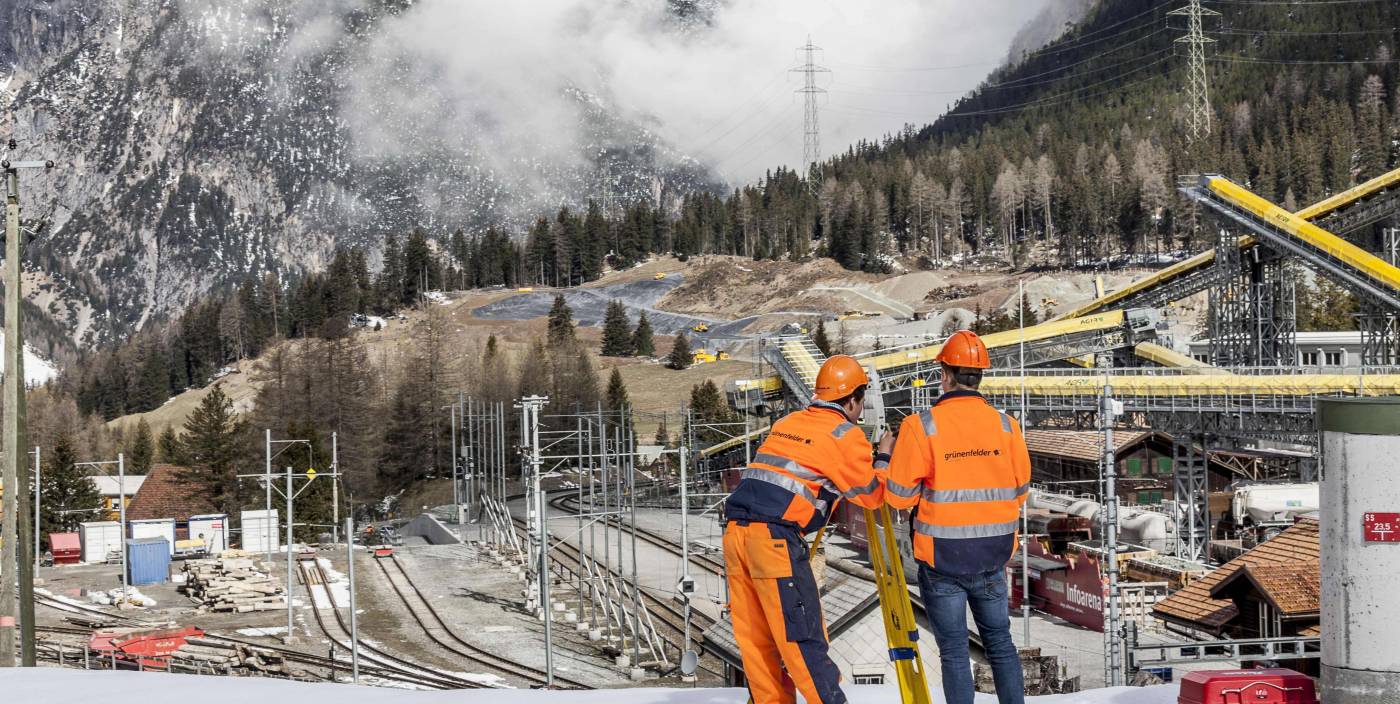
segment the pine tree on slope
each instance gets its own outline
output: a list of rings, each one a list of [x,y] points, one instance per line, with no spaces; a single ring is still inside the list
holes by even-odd
[[[200,486],[203,492],[222,512],[231,514],[240,507],[237,473],[244,422],[234,413],[232,401],[223,391],[221,384],[216,384],[186,421],[184,427],[184,436],[181,442],[184,458],[190,465],[186,478]]]
[[[688,339],[684,331],[680,331],[676,336],[670,353],[668,357],[668,366],[674,369],[681,370],[688,368],[693,361]]]
[[[641,311],[635,331],[632,335],[632,341],[633,351],[636,356],[647,357],[655,357],[655,348],[652,329],[648,319],[646,311]]]
[[[548,315],[547,339],[550,347],[557,349],[571,344],[577,339],[572,311],[561,293],[555,297],[551,310]]]
[[[149,473],[154,460],[155,447],[150,427],[143,416],[138,422],[135,434],[128,450],[131,461],[130,469],[131,473],[141,475]]]
[[[184,464],[182,442],[173,426],[167,426],[162,432],[158,439],[157,447],[159,460],[164,463],[175,464]]]
[[[627,390],[619,369],[614,368],[611,373],[605,395],[605,406],[610,411],[621,411],[631,406]]]
[[[605,317],[601,354],[605,356],[620,357],[631,356],[633,352],[633,342],[625,307],[620,300],[615,299],[609,303]]]

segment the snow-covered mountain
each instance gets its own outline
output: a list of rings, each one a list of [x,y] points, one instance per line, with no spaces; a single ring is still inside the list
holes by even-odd
[[[25,219],[46,224],[26,256],[32,275],[44,283],[42,308],[81,346],[127,335],[153,316],[178,311],[199,292],[254,272],[321,268],[335,243],[377,245],[388,231],[403,234],[418,226],[435,235],[495,222],[518,226],[539,214],[592,197],[665,199],[678,193],[717,185],[705,168],[670,147],[637,119],[625,119],[604,91],[536,67],[520,67],[539,100],[504,111],[495,87],[419,52],[413,1],[398,0],[9,0],[0,10],[0,115],[13,109],[19,158],[51,158],[58,167],[24,182]],[[704,18],[703,3],[680,3],[675,12],[686,22]]]

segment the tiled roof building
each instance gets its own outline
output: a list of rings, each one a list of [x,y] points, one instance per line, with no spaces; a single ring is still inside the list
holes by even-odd
[[[1276,537],[1259,545],[1208,574],[1192,582],[1155,606],[1154,615],[1167,622],[1216,636],[1248,638],[1306,634],[1318,622],[1320,545],[1318,521],[1304,516]]]
[[[191,516],[217,513],[218,509],[202,487],[184,478],[189,468],[168,464],[156,464],[150,471],[140,489],[127,505],[127,520],[172,519],[178,522],[187,521]]]

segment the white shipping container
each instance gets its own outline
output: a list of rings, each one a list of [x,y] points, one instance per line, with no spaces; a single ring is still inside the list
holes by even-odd
[[[169,553],[173,558],[175,542],[175,520],[171,519],[149,519],[128,521],[130,537],[134,539],[149,538],[161,538],[166,540]]]
[[[122,536],[121,525],[116,521],[81,522],[79,529],[82,562],[91,563],[100,563],[105,561],[109,551],[120,551],[122,547]]]
[[[242,549],[252,552],[263,552],[280,550],[278,512],[275,508],[271,510],[251,510],[242,512],[240,525],[242,532],[241,541]]]
[[[191,540],[204,539],[208,554],[213,555],[223,552],[228,546],[228,516],[224,514],[191,516],[188,523],[188,535]]]

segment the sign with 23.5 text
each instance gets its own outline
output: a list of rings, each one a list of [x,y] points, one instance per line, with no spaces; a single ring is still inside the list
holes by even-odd
[[[1363,516],[1363,542],[1400,542],[1400,513],[1392,512],[1365,512]]]

